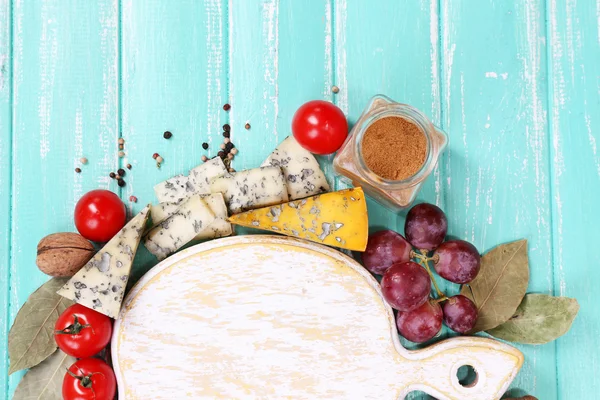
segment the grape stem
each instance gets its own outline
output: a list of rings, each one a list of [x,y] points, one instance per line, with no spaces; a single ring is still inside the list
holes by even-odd
[[[432,272],[429,265],[429,261],[434,259],[427,257],[427,250],[420,250],[420,254],[415,251],[411,251],[411,255],[410,253],[411,258],[417,259],[418,263],[423,266],[429,275],[434,287],[438,297],[436,300],[437,303],[447,300],[448,298],[440,289]]]

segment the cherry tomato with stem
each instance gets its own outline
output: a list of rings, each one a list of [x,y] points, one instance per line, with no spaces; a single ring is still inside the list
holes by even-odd
[[[64,400],[113,400],[116,392],[116,380],[113,370],[102,360],[95,358],[85,358],[78,361],[71,365],[67,371],[63,380],[62,393]]]
[[[116,194],[107,190],[98,189],[88,192],[77,202],[74,215],[75,225],[80,234],[90,241],[99,242],[107,242],[117,233],[122,229],[126,222],[126,209],[124,204]]]
[[[292,130],[294,137],[301,146],[312,153],[323,155],[334,153],[342,146],[348,134],[348,124],[344,113],[336,106],[329,102],[321,100],[314,100],[303,104],[296,112],[293,117],[292,124]]]
[[[74,304],[66,309],[59,317],[55,325],[55,340],[59,348],[68,355],[78,358],[84,358],[91,357],[97,354],[106,347],[111,338],[112,332],[112,322],[109,317],[79,304]]]

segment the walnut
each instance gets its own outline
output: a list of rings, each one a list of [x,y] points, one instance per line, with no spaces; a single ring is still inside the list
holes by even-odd
[[[78,271],[91,259],[95,252],[93,245],[78,233],[64,232],[49,235],[40,240],[37,249],[37,253],[36,264],[41,271],[48,275],[56,277],[68,277],[72,276]]]

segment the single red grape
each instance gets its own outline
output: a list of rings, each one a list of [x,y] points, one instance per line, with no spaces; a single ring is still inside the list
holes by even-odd
[[[396,323],[399,331],[402,336],[411,341],[417,343],[423,343],[435,337],[439,332],[442,326],[442,319],[443,315],[442,310],[439,304],[433,300],[429,300],[417,308],[411,311],[398,313],[397,319]]]
[[[409,261],[410,262],[398,263],[393,265],[385,272],[381,281],[381,286],[383,295],[387,302],[394,308],[400,311],[410,311],[420,306],[428,300],[431,288],[431,280],[428,274],[419,264]]]
[[[452,297],[451,297],[444,303],[443,307],[444,321],[447,326],[456,332],[464,334],[470,332],[477,322],[478,312],[477,308],[473,302],[468,298],[462,295],[457,295]]]
[[[382,275],[392,265],[396,263],[410,261],[410,254],[412,247],[403,236],[391,230],[384,230],[375,233],[369,236],[367,246],[365,251],[362,255],[362,259],[365,267],[370,271],[376,274]]]
[[[411,208],[407,215],[405,222],[405,237],[412,245],[418,249],[423,249],[429,251],[434,250],[443,242],[447,232],[447,219],[444,213],[441,209],[434,205],[426,203],[422,203]]]
[[[460,284],[471,282],[477,275],[480,269],[480,262],[481,258],[479,253],[475,247],[471,243],[461,240],[455,240],[442,243],[435,251],[433,256],[435,269],[441,277],[449,281]]]

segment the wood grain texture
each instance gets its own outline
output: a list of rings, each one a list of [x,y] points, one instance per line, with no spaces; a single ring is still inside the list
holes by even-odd
[[[234,164],[237,169],[256,167],[289,132],[290,120],[298,104],[315,97],[335,101],[354,123],[370,97],[378,92],[420,108],[450,135],[450,147],[435,173],[430,177],[418,200],[436,203],[448,212],[451,235],[473,241],[482,252],[500,243],[524,237],[530,241],[531,291],[569,295],[579,299],[582,308],[571,332],[552,345],[522,347],[527,361],[514,386],[544,399],[585,398],[600,388],[599,354],[594,341],[600,331],[600,316],[594,312],[598,257],[591,248],[600,239],[594,209],[600,171],[597,152],[600,94],[597,69],[600,62],[600,0],[482,0],[474,3],[461,0],[380,0],[376,2],[345,0],[191,0],[165,1],[104,0],[89,2],[74,0],[0,0],[0,338],[27,296],[47,279],[34,265],[36,242],[47,233],[72,229],[73,204],[85,191],[103,186],[120,194],[132,213],[154,199],[152,185],[199,164],[204,140],[211,144],[207,154],[215,155],[222,139],[220,126],[229,120],[239,152]],[[388,227],[403,231],[404,213],[394,214],[369,201],[371,231]],[[106,175],[129,162],[134,166],[126,175],[127,186],[121,190]],[[132,282],[156,262],[143,248],[137,260]],[[117,140],[121,131],[126,141],[126,158],[117,159]],[[6,343],[0,343],[0,376],[6,371]],[[90,159],[80,176],[73,172],[81,155]],[[160,152],[166,161],[159,171],[150,155]],[[0,378],[0,398],[8,390],[7,377]],[[321,159],[331,181],[335,181],[327,159]],[[161,136],[166,129],[175,134],[169,142]],[[220,107],[229,100],[233,109],[227,114]],[[336,96],[329,91],[333,83],[341,89]],[[446,283],[444,289],[453,294],[458,288]],[[138,204],[128,204],[130,194],[138,197]],[[19,376],[11,377],[10,395]]]
[[[0,378],[0,395],[7,396],[7,380],[3,377],[7,376],[8,368],[8,361],[7,342],[9,323],[9,298],[10,276],[10,223],[11,213],[10,204],[11,182],[12,132],[12,81],[11,76],[12,68],[11,45],[11,0],[0,0],[0,339]]]
[[[280,30],[286,28],[281,22],[281,14],[284,2],[276,0],[244,1],[229,0],[228,7],[229,70],[228,91],[228,100],[232,107],[228,114],[232,132],[232,140],[241,150],[234,163],[237,170],[257,167],[263,162],[280,141],[288,135],[289,130],[284,128],[283,132],[279,131],[278,121],[280,117],[280,81],[279,77],[280,65]],[[247,122],[252,126],[248,132],[244,127]]]
[[[438,19],[437,1],[401,1],[388,0],[369,3],[343,0],[336,0],[334,4],[335,34],[335,82],[341,91],[335,98],[338,105],[348,115],[351,125],[355,122],[373,95],[382,93],[396,101],[410,104],[424,112],[435,123],[439,123],[439,92],[437,34]],[[389,228],[403,231],[404,213],[395,214],[369,201],[370,223],[373,229]],[[439,174],[437,170],[425,183],[418,201],[442,202],[439,181]]]
[[[491,340],[476,338],[452,339],[420,351],[409,352],[400,345],[394,322],[394,314],[383,298],[377,281],[359,264],[336,250],[296,239],[268,236],[240,236],[209,242],[186,250],[160,264],[143,277],[130,294],[116,323],[112,344],[113,358],[120,389],[119,396],[124,399],[220,398],[367,399],[402,399],[413,389],[425,390],[442,400],[495,400],[504,392],[523,361],[521,353],[509,346]],[[470,387],[461,386],[456,377],[456,369],[465,364],[474,366],[478,372],[478,382]],[[281,259],[293,259],[295,263],[282,267]],[[170,378],[156,381],[156,374]]]
[[[81,195],[90,189],[110,187],[107,173],[116,167],[117,161],[114,142],[118,133],[117,107],[118,101],[117,50],[117,0],[92,2],[68,1],[15,1],[13,11],[14,25],[13,56],[14,75],[13,116],[12,234],[11,243],[12,258],[9,317],[11,321],[29,294],[48,279],[35,265],[36,244],[44,236],[52,232],[73,230],[73,206]],[[73,172],[83,155],[90,160],[80,175]],[[22,374],[12,374],[10,380],[11,393]]]
[[[194,0],[178,1],[176,7],[170,0],[145,2],[126,0],[122,2],[122,136],[125,140],[125,157],[120,160],[121,168],[130,163],[133,170],[127,172],[126,181],[127,185],[122,192],[122,198],[136,214],[146,203],[157,203],[152,186],[177,174],[188,174],[189,170],[202,163],[201,155],[215,156],[223,139],[221,127],[226,120],[226,115],[222,108],[225,101],[227,84],[226,21],[226,3],[221,0]],[[142,247],[134,264],[132,283],[156,263],[156,259]],[[152,153],[159,153],[165,160],[158,170]],[[172,131],[173,137],[167,141],[163,136],[164,131]],[[137,196],[137,204],[129,202],[130,195]],[[208,151],[203,150],[202,142],[210,144]]]
[[[600,391],[600,354],[595,343],[600,329],[600,313],[596,312],[598,270],[594,266],[600,262],[600,256],[596,249],[599,238],[600,217],[597,211],[597,199],[600,194],[600,155],[598,148],[600,141],[600,1],[548,0],[547,9],[550,75],[550,99],[549,120],[552,134],[551,139],[552,204],[553,250],[555,294],[574,297],[579,301],[580,311],[569,334],[556,341],[557,355],[556,361],[558,393],[563,398],[587,398]]]
[[[441,12],[442,63],[443,75],[442,79],[444,126],[450,135],[450,151],[446,153],[444,185],[450,234],[471,241],[483,252],[498,244],[524,238],[529,239],[530,281],[529,291],[552,293],[553,287],[550,199],[549,158],[547,127],[546,56],[543,1],[499,2],[490,0],[468,4],[460,1],[444,2]],[[553,346],[536,347],[522,346],[526,359],[526,364],[514,385],[539,398],[557,399],[556,383],[557,373]]]

